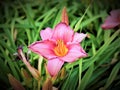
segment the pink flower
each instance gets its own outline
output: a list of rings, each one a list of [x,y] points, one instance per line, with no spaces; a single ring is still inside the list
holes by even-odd
[[[110,14],[105,21],[103,25],[102,23],[102,28],[105,29],[111,29],[119,25],[120,25],[120,9],[116,9],[118,10],[112,10],[110,13]]]
[[[79,43],[86,37],[86,34],[80,33],[81,34],[77,33],[74,33],[74,32],[69,26],[64,23],[59,23],[53,30],[50,28],[46,28],[46,29],[41,31],[40,33],[42,40],[43,41],[37,41],[29,46],[29,49],[38,54],[43,56],[44,57],[48,59],[47,67],[48,71],[49,72],[51,76],[55,76],[59,72],[61,68],[65,61],[66,62],[73,62],[77,59],[79,58],[86,57],[87,55],[86,53],[80,45]]]

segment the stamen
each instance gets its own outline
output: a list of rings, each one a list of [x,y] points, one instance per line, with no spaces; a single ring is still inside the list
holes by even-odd
[[[55,48],[54,49],[54,53],[58,56],[65,56],[67,54],[68,50],[68,49],[62,40],[58,40]]]

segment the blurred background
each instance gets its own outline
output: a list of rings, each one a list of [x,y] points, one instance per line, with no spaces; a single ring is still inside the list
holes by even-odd
[[[25,84],[25,80],[21,74],[21,68],[25,68],[29,74],[29,72],[22,61],[16,56],[18,46],[23,46],[23,50],[28,56],[28,50],[27,46],[36,41],[41,39],[39,35],[40,30],[42,30],[48,27],[54,28],[56,24],[58,24],[61,20],[61,12],[64,6],[67,8],[68,15],[69,19],[70,28],[74,29],[77,24],[76,32],[80,32],[87,33],[90,37],[85,39],[82,43],[82,46],[88,54],[88,57],[81,60],[81,63],[79,60],[71,64],[65,64],[66,71],[67,75],[65,76],[63,80],[59,80],[54,86],[61,90],[103,90],[104,86],[106,90],[120,90],[120,66],[119,68],[120,62],[120,35],[116,32],[119,28],[117,27],[113,29],[109,30],[102,30],[101,25],[105,20],[105,18],[109,15],[111,10],[120,9],[120,1],[118,0],[70,0],[15,0],[1,0],[0,3],[0,90],[11,90],[13,89],[10,84],[8,78],[9,73],[13,75],[17,80],[21,82],[24,87],[28,90],[36,90],[36,88],[33,89],[35,81],[33,79],[30,86]],[[31,65],[37,68],[38,60],[39,56],[33,53],[29,53],[29,61]],[[45,72],[43,67],[42,75],[44,76]],[[84,15],[83,19],[80,18]],[[86,10],[89,6],[89,8],[86,12]],[[79,23],[80,19],[82,21]]]

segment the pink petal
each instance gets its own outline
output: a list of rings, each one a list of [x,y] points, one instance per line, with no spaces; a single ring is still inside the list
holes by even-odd
[[[53,33],[52,29],[50,28],[46,28],[45,30],[41,30],[40,33],[40,37],[41,35],[42,40],[46,40],[51,38]]]
[[[53,37],[55,40],[60,40],[60,39],[65,41],[63,42],[67,42],[72,40],[72,37],[74,33],[72,29],[70,27],[63,23],[59,23],[55,28],[54,30]]]
[[[54,45],[55,45],[52,41],[46,40],[42,41],[38,41],[30,45],[29,48],[30,50],[38,54],[43,56],[44,57],[48,59],[55,58],[56,56],[53,51]]]
[[[70,44],[68,45],[69,51],[67,55],[63,57],[58,57],[62,60],[68,62],[72,62],[79,58],[86,57],[87,55],[85,51],[83,49],[79,44]]]
[[[115,9],[117,10],[112,10],[110,13],[112,17],[116,17],[116,18],[120,17],[120,9]]]
[[[115,27],[120,24],[120,23],[117,18],[111,17],[113,16],[108,16],[104,23],[103,23],[101,27],[104,29],[110,29]]]
[[[78,42],[78,43],[82,41],[87,35],[87,34],[80,33],[79,35],[79,33],[75,33],[73,37],[73,42]]]
[[[64,63],[64,61],[59,60],[61,59],[56,58],[54,59],[48,60],[47,67],[47,69],[51,76],[53,76],[57,75],[61,68]]]

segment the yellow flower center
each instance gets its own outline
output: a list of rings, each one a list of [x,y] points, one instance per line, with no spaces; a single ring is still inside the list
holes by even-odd
[[[55,48],[54,49],[54,53],[58,56],[65,56],[67,54],[68,50],[68,49],[62,40],[58,40]]]

